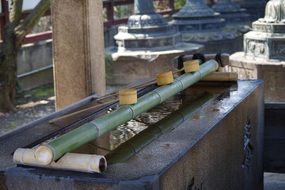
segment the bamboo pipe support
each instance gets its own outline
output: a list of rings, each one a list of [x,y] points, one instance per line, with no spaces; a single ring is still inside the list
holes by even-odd
[[[186,73],[190,73],[195,72],[200,70],[200,60],[189,60],[191,61],[187,61],[183,63],[184,65],[184,70]]]
[[[119,101],[120,105],[131,105],[137,103],[137,90],[135,89],[124,89],[119,91]]]
[[[168,72],[162,73],[158,75],[157,74],[156,82],[157,80],[157,85],[160,86],[166,85],[170,84],[174,82],[174,79],[172,71],[170,71]]]

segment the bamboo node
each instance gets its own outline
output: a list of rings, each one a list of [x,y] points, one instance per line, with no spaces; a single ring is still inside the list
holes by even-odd
[[[49,165],[53,160],[53,153],[48,147],[44,146],[40,146],[36,148],[35,153],[35,157],[38,162],[43,164],[44,165]]]

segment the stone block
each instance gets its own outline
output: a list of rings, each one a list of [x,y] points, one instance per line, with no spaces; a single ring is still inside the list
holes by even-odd
[[[53,40],[54,73],[55,80],[56,108],[61,109],[94,93],[101,95],[105,93],[105,73],[103,27],[103,17],[102,12],[103,6],[101,1],[87,0],[78,1],[76,0],[54,0],[52,4]]]
[[[272,104],[266,104],[265,107],[265,121],[264,144],[264,171],[269,172],[280,173],[284,173],[285,171],[285,153],[284,149],[285,145],[285,118],[284,120],[285,112],[285,103],[274,103]]]
[[[43,85],[49,84],[53,84],[54,80],[53,72],[53,68],[51,64],[50,66],[49,66],[35,70],[32,71],[21,75],[18,75],[18,80],[19,90],[23,91],[30,90],[34,88],[39,87]]]
[[[49,84],[53,83],[53,78],[52,47],[52,41],[48,40],[34,44],[27,44],[22,47],[19,51],[17,59],[18,63],[17,64],[17,71],[19,90],[29,90],[33,88],[38,87],[42,85]]]
[[[266,60],[284,60],[285,58],[285,41],[282,37],[271,35],[273,34],[254,32],[249,32],[251,33],[247,33],[244,37],[244,44],[245,48],[244,50],[247,56],[253,56],[258,58],[262,58]]]
[[[257,79],[264,80],[264,84],[265,88],[264,92],[265,94],[265,103],[274,102],[285,102],[285,85],[284,87],[285,79],[285,62],[279,61],[268,61],[261,59],[250,57],[245,56],[244,52],[239,52],[234,54],[230,58],[231,64],[228,69],[230,71],[239,73],[239,79]]]
[[[27,44],[23,46],[22,47],[19,51],[17,61],[18,61],[17,74],[19,75],[24,74],[30,72],[34,70],[40,69],[48,66],[52,66],[52,41],[50,40],[48,41],[44,41],[39,43],[33,44]]]
[[[108,61],[111,62],[107,64],[107,83],[110,85],[125,85],[136,82],[148,80],[155,78],[158,74],[172,70],[174,70],[171,60],[175,57],[179,55],[186,54],[194,54],[200,52],[203,47],[204,46],[196,44],[178,43],[172,48],[165,48],[167,49],[160,48],[156,51],[133,51],[117,52],[110,48],[106,50],[107,54],[112,58]]]

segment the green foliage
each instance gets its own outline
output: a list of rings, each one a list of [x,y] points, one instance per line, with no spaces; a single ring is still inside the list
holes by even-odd
[[[46,85],[36,88],[33,89],[29,91],[25,91],[18,94],[17,95],[17,104],[22,104],[26,103],[30,101],[36,101],[49,98],[50,97],[54,96],[54,87],[51,83],[50,85]]]
[[[175,3],[175,9],[180,9],[185,5],[186,1],[187,0],[176,0]]]
[[[41,99],[49,97],[54,96],[54,89],[52,85],[50,86],[43,86],[39,88],[32,90],[31,92],[34,97],[38,99]]]
[[[22,6],[23,4],[23,0],[11,0],[10,3],[9,16],[9,20],[2,29],[3,35],[3,42],[0,48],[0,85],[0,110],[7,112],[11,111],[15,111],[16,96],[17,76],[17,53],[21,46],[25,38],[25,36],[31,32],[33,28],[38,22],[43,15],[49,10],[50,6],[51,0],[41,0],[35,8],[24,19],[23,16]]]

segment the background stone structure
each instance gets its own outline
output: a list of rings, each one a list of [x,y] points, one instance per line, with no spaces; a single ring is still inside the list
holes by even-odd
[[[270,17],[274,16],[274,14],[280,14],[280,12],[275,13],[271,10],[270,6],[267,5],[266,11],[268,15],[265,15],[265,17],[256,21],[252,25],[253,31],[250,32],[244,35],[244,52],[240,52],[236,53],[231,56],[231,69],[238,72],[241,79],[261,79],[265,81],[265,102],[285,102],[285,86],[280,84],[285,84],[285,23],[281,22],[281,18],[278,20],[272,21]],[[269,0],[268,5],[271,3]],[[283,9],[279,9],[280,11]]]
[[[159,73],[173,70],[171,63],[171,59],[178,55],[186,53],[197,53],[202,47],[202,45],[181,42],[181,35],[175,26],[170,24],[159,14],[155,12],[152,0],[135,0],[134,9],[134,14],[129,17],[127,25],[119,27],[118,32],[114,37],[118,46],[108,48],[106,52],[110,58],[110,62],[107,66],[110,68],[108,74],[108,84],[113,85],[125,85],[137,81],[147,80],[154,77]]]
[[[52,5],[53,33],[53,46],[54,66],[56,101],[56,105],[57,109],[60,109],[92,94],[93,93],[104,94],[106,88],[105,83],[105,64],[103,30],[103,19],[102,10],[103,8],[102,1],[86,0],[81,1],[73,0],[53,0]]]
[[[285,161],[284,163],[285,153],[283,150],[285,146],[284,114],[285,112],[285,45],[285,24],[281,15],[284,15],[284,2],[276,0],[278,1],[271,1],[267,4],[265,17],[253,22],[253,29],[254,30],[244,35],[244,52],[238,52],[230,56],[231,64],[229,71],[236,71],[239,75],[239,79],[260,79],[264,80],[265,108],[265,127],[264,160],[265,171],[272,172],[285,172]]]
[[[215,12],[214,10],[207,6],[203,0],[187,0],[185,6],[177,13],[173,15],[173,20],[172,24],[176,25],[182,34],[182,41],[202,44],[205,46],[204,53],[217,53],[217,51],[223,52],[230,53],[240,50],[242,48],[239,42],[241,35],[238,31],[227,31],[225,27],[226,23],[220,14]]]

